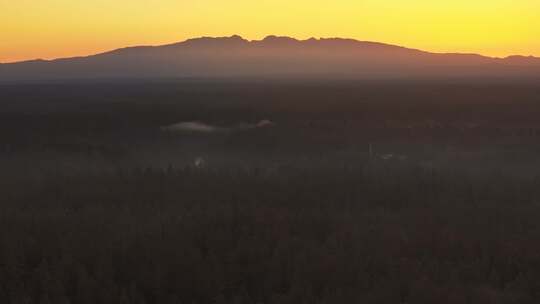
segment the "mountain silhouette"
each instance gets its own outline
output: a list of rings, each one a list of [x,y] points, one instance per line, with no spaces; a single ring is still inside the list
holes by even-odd
[[[36,60],[14,63],[0,64],[0,81],[5,82],[67,80],[197,78],[267,77],[285,78],[372,79],[442,77],[454,77],[540,78],[540,58],[519,56],[496,58],[472,54],[444,53],[434,53],[398,46],[380,43],[337,38],[297,40],[289,37],[269,36],[261,40],[249,41],[236,35],[229,37],[212,38],[208,37],[196,38],[177,43],[159,46],[142,46],[123,48],[91,56],[49,60]]]

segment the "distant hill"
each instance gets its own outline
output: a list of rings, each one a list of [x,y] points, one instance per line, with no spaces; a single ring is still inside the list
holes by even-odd
[[[233,78],[237,77],[280,78],[376,79],[442,77],[458,78],[463,77],[517,78],[526,78],[540,79],[540,58],[533,57],[513,56],[505,58],[495,58],[472,54],[452,54],[432,53],[414,49],[380,43],[337,38],[298,40],[287,37],[269,36],[259,41],[248,41],[239,36],[212,38],[204,37],[162,46],[143,46],[124,48],[91,56],[49,60],[37,60],[14,63],[0,64],[0,82],[70,80],[192,78]]]

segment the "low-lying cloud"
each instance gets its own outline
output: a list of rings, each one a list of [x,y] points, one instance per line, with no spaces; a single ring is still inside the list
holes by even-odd
[[[229,132],[238,131],[259,128],[264,128],[273,126],[274,124],[272,121],[265,119],[255,123],[241,123],[237,125],[229,127],[217,126],[208,124],[198,121],[193,121],[181,122],[166,126],[161,127],[161,131],[176,132],[208,133]]]

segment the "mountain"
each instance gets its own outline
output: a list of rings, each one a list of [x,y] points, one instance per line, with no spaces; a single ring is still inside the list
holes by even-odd
[[[533,57],[513,56],[505,58],[495,58],[472,54],[452,54],[432,53],[414,49],[380,43],[337,38],[299,40],[287,37],[269,36],[262,40],[248,41],[237,35],[229,37],[213,38],[206,37],[187,40],[183,42],[160,46],[143,46],[124,48],[91,56],[49,60],[38,60],[14,63],[0,64],[0,82],[102,79],[147,79],[170,78],[231,78],[235,77],[306,78],[385,79],[389,78],[456,77],[527,78],[540,79],[540,58]]]

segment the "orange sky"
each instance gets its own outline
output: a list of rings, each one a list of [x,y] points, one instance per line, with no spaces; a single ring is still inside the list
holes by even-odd
[[[540,0],[462,0],[444,1],[422,0],[333,0],[226,0],[91,0],[0,0],[0,63],[38,58],[46,59],[90,54],[127,46],[169,43],[199,36],[227,36],[238,34],[249,39],[259,39],[270,34],[293,36],[299,38],[320,37],[341,37],[384,42],[432,51],[445,52],[471,52],[497,56],[516,54],[540,56]]]

